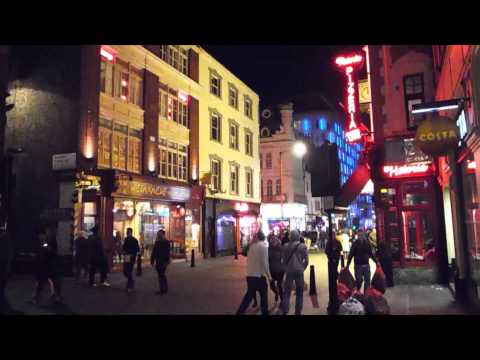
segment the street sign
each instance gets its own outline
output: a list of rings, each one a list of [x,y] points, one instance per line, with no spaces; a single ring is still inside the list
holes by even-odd
[[[52,170],[56,171],[57,170],[68,170],[75,169],[76,167],[76,153],[68,153],[64,154],[54,154],[52,157]]]

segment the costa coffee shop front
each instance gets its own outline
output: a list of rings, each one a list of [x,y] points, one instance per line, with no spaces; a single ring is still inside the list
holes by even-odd
[[[109,254],[112,258],[115,254],[114,237],[115,233],[119,232],[123,240],[129,227],[133,229],[133,235],[138,239],[148,255],[154,244],[157,232],[161,229],[165,230],[167,239],[172,242],[172,257],[177,258],[185,258],[185,241],[186,225],[185,218],[186,212],[185,203],[190,200],[191,188],[181,183],[165,182],[159,179],[138,176],[115,171],[113,190],[111,196],[102,188],[102,196],[96,195],[96,206],[88,206],[89,197],[84,198],[84,209],[91,207],[101,209],[95,222],[99,222],[106,249],[111,249]],[[88,212],[84,211],[84,216],[92,216]],[[102,187],[109,186],[106,182],[102,182]]]

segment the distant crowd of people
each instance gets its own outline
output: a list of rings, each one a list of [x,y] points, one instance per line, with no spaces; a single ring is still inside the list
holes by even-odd
[[[74,242],[74,274],[77,282],[88,277],[88,286],[93,287],[101,286],[110,287],[107,278],[109,270],[108,258],[101,239],[98,226],[94,226],[87,237],[85,232],[79,233]],[[40,231],[38,237],[40,245],[36,256],[35,267],[35,277],[36,283],[33,296],[30,301],[33,304],[38,304],[42,293],[46,286],[50,283],[51,301],[56,302],[62,302],[61,273],[56,238],[52,228],[47,226]],[[123,273],[126,279],[126,292],[133,292],[135,283],[133,272],[137,264],[137,276],[141,276],[141,250],[139,242],[133,235],[133,229],[128,227],[126,237],[122,242],[118,232],[116,236],[116,243],[121,242],[121,247],[117,250],[123,261]],[[157,270],[159,289],[156,294],[164,294],[168,292],[168,284],[166,276],[167,265],[172,261],[170,257],[171,251],[170,242],[166,238],[164,230],[159,230],[150,257],[151,266]],[[99,282],[94,281],[98,272]]]

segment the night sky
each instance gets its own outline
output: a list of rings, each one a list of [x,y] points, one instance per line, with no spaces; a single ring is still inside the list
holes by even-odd
[[[336,69],[333,62],[336,55],[340,53],[346,53],[351,49],[360,50],[361,46],[307,45],[200,45],[238,77],[260,95],[261,107],[276,104],[287,101],[292,97],[311,92],[319,92],[336,103],[343,100],[344,96],[345,76]]]

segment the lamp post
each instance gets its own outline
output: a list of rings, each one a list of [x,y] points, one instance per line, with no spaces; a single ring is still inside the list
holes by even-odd
[[[296,141],[291,148],[292,152],[296,158],[301,159],[303,158],[307,151],[307,148],[305,144],[301,141]],[[283,183],[283,173],[282,154],[285,152],[281,151],[279,153],[280,167],[279,165],[280,181],[280,188],[281,192],[280,196],[281,208],[281,219],[283,220],[284,215],[283,210],[284,197],[283,188],[284,190]]]

